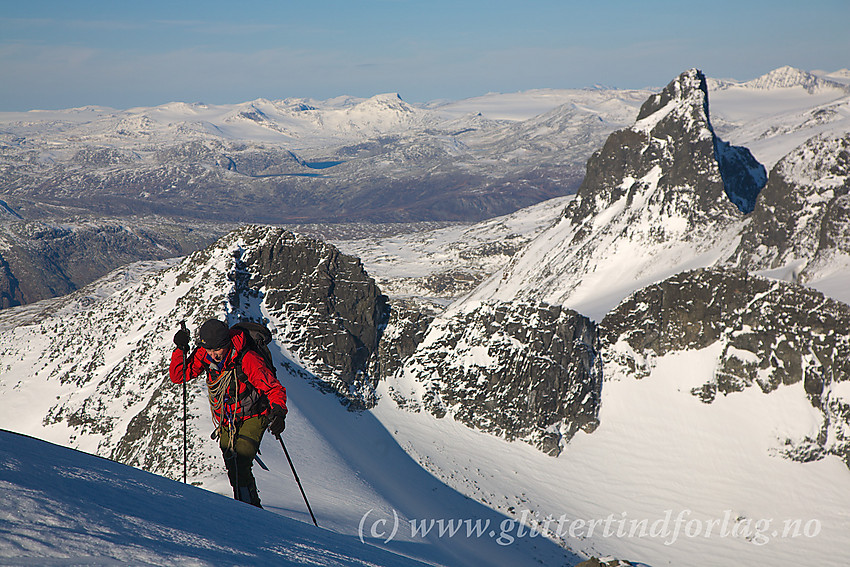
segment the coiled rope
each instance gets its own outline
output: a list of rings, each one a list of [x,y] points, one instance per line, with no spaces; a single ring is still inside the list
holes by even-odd
[[[213,423],[218,430],[223,420],[228,433],[230,449],[234,446],[237,429],[235,415],[236,400],[230,401],[230,392],[235,392],[234,399],[238,394],[238,387],[235,368],[218,373],[214,378],[212,372],[208,373],[207,386]]]

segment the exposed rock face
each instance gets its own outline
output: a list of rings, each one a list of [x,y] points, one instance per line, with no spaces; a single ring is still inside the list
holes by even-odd
[[[552,455],[557,455],[565,443],[580,429],[590,431],[596,427],[601,381],[599,346],[595,324],[577,313],[557,306],[523,303],[490,303],[436,320],[422,343],[404,365],[401,374],[424,383],[425,393],[421,400],[403,390],[402,379],[397,383],[394,395],[400,405],[421,406],[440,417],[449,414],[455,419],[472,427],[511,439],[523,439]]]
[[[823,413],[822,427],[818,436],[785,447],[786,456],[805,461],[821,458],[826,454],[840,455],[850,467],[850,399],[841,393],[850,379],[850,306],[824,297],[821,293],[805,287],[750,275],[740,270],[710,268],[683,273],[636,292],[605,317],[601,325],[603,340],[608,357],[639,376],[648,374],[654,357],[677,351],[707,348],[719,341],[722,349],[712,381],[691,392],[709,404],[720,394],[727,396],[756,385],[766,394],[784,386],[803,382],[805,393],[813,407]]]
[[[23,295],[16,277],[12,272],[6,260],[0,255],[0,309],[5,309],[17,305],[23,304],[24,300]]]
[[[783,268],[790,273],[780,275],[804,283],[827,266],[850,262],[850,134],[839,137],[819,137],[811,139],[778,162],[771,172],[769,182],[762,192],[752,216],[752,222],[744,231],[740,244],[731,261],[737,265],[749,270],[774,270]]]
[[[431,323],[443,310],[435,305],[412,299],[393,299],[390,303],[390,317],[386,328],[381,337],[374,373],[379,377],[387,378],[395,374],[403,365],[405,361],[416,349],[424,339]]]
[[[378,348],[379,337],[389,318],[389,309],[386,298],[365,271],[359,259],[341,253],[332,245],[277,228],[247,227],[236,232],[244,241],[244,252],[237,259],[233,278],[237,285],[232,293],[231,303],[236,304],[253,295],[261,296],[268,311],[285,324],[278,328],[278,341],[289,346],[294,354],[310,364],[311,368],[333,384],[335,389],[350,399],[365,403],[364,388],[368,391],[367,364]]]

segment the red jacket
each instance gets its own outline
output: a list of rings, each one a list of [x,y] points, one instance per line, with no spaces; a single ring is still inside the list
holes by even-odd
[[[207,385],[210,390],[210,402],[217,421],[230,414],[242,420],[256,415],[267,414],[271,405],[278,405],[286,410],[286,393],[285,389],[270,370],[266,367],[261,356],[252,350],[246,350],[243,332],[239,330],[231,330],[231,349],[225,356],[221,369],[217,369],[203,348],[199,348],[189,355],[187,376],[184,376],[183,359],[183,352],[176,348],[172,354],[169,372],[171,381],[177,384],[196,378],[202,373],[207,372]],[[218,399],[212,394],[213,388],[222,377],[235,370],[236,363],[243,350],[242,363],[242,373],[237,373],[238,395],[235,405],[232,390]]]

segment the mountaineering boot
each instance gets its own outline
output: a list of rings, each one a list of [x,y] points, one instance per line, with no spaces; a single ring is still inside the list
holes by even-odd
[[[245,457],[236,453],[229,449],[225,449],[223,454],[231,486],[232,486],[234,499],[262,508],[259,497],[255,479],[252,473],[251,466],[251,462]]]
[[[259,508],[262,508],[255,481],[252,477],[250,480],[250,484],[246,486],[239,486],[238,489],[239,495],[238,500],[248,503]]]

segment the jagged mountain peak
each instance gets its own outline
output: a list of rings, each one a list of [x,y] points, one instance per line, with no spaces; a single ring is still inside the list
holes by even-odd
[[[694,68],[684,72],[674,79],[660,92],[650,97],[642,106],[636,119],[638,124],[649,117],[665,110],[662,115],[655,118],[656,123],[673,109],[680,108],[686,108],[691,111],[704,110],[700,117],[703,121],[708,121],[708,92],[706,78],[700,70]]]
[[[585,181],[579,189],[570,214],[576,220],[587,219],[627,194],[630,203],[641,187],[655,184],[663,190],[653,193],[653,200],[679,203],[666,211],[685,218],[689,227],[698,224],[697,216],[704,214],[713,218],[728,215],[728,203],[721,197],[725,193],[738,208],[746,212],[751,209],[755,196],[766,181],[766,173],[745,149],[731,147],[717,139],[710,122],[706,78],[698,69],[690,69],[670,82],[663,91],[651,97],[643,104],[633,127],[611,134],[603,148],[595,153],[588,162]]]
[[[370,109],[387,111],[408,112],[415,112],[415,109],[405,102],[398,93],[383,93],[371,97],[357,104],[354,108],[362,110]]]
[[[374,95],[366,100],[379,102],[380,101],[396,103],[400,102],[404,102],[400,94],[395,92],[390,92],[388,93],[381,93]]]
[[[623,297],[599,297],[600,290],[611,293],[610,281],[622,281],[622,292],[676,273],[682,257],[700,257],[711,264],[727,254],[745,213],[753,208],[756,195],[766,181],[765,171],[745,148],[734,147],[718,139],[710,124],[706,79],[698,69],[692,69],[679,75],[662,91],[648,98],[633,126],[613,133],[587,162],[586,175],[576,197],[565,210],[562,221],[540,235],[501,272],[473,294],[474,299],[494,298],[507,301],[515,296],[564,305],[592,317],[600,317]]]

